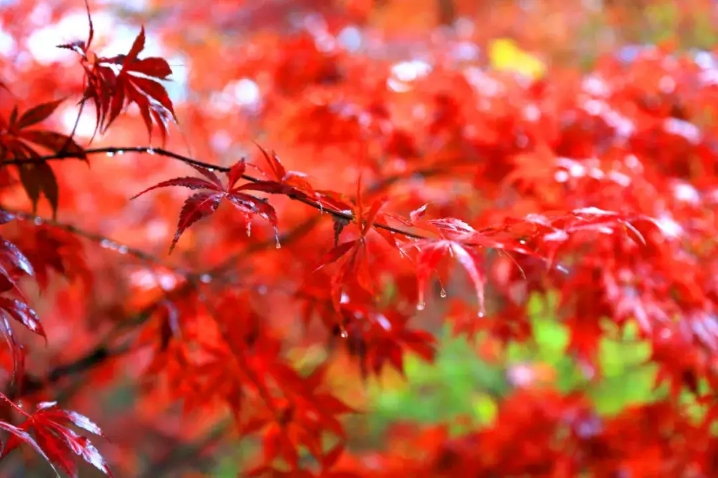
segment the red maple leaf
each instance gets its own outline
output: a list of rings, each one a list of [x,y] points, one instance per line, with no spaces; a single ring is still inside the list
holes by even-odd
[[[38,404],[35,413],[29,414],[16,407],[22,413],[28,418],[18,427],[0,426],[11,432],[11,436],[5,444],[2,454],[3,457],[9,453],[22,442],[29,444],[49,462],[56,465],[73,478],[78,478],[77,468],[73,457],[78,456],[110,477],[113,476],[107,463],[87,437],[82,436],[69,427],[69,424],[96,435],[103,436],[101,429],[94,423],[86,417],[76,412],[58,408],[55,402],[43,402]],[[30,434],[34,433],[34,440]]]
[[[162,182],[139,193],[131,198],[134,199],[152,190],[164,187],[175,186],[185,187],[193,190],[204,189],[209,190],[193,194],[186,200],[180,214],[178,226],[170,248],[171,253],[183,232],[194,223],[209,216],[216,211],[223,199],[227,200],[243,213],[247,219],[254,215],[259,215],[271,223],[277,235],[277,217],[274,209],[266,200],[241,192],[245,190],[258,189],[254,183],[249,183],[235,188],[235,184],[243,177],[246,167],[246,162],[242,159],[233,165],[227,173],[228,179],[227,185],[223,186],[217,175],[208,169],[198,166],[192,166],[207,179],[192,177],[177,178]]]
[[[66,154],[76,158],[86,159],[84,150],[71,137],[52,131],[29,129],[48,118],[63,101],[58,100],[35,106],[21,114],[15,106],[8,120],[0,117],[0,157],[12,160],[25,160],[17,165],[21,182],[32,203],[35,211],[41,194],[45,196],[52,206],[53,214],[56,214],[59,198],[59,190],[56,178],[52,168],[47,162],[39,161],[33,162],[30,160],[42,157],[35,147],[39,146],[56,154]]]
[[[172,103],[163,85],[156,80],[165,80],[172,72],[167,60],[159,57],[139,59],[139,55],[145,47],[145,32],[143,26],[127,55],[119,55],[109,58],[98,56],[90,49],[94,35],[94,29],[87,2],[86,4],[89,27],[87,42],[80,41],[61,45],[57,47],[74,51],[81,55],[81,63],[85,72],[85,90],[82,102],[89,100],[93,101],[96,111],[96,132],[105,133],[109,127],[117,118],[124,108],[133,103],[137,105],[151,138],[153,123],[159,128],[163,144],[166,139],[168,122],[172,119],[177,122]]]

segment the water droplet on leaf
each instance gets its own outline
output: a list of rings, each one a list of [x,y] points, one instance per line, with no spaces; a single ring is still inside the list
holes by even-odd
[[[246,226],[246,233],[247,237],[251,237],[251,222],[248,222]]]
[[[347,338],[348,337],[348,333],[346,329],[342,329],[340,332],[340,336],[343,338]]]
[[[445,289],[443,287],[440,291],[440,296],[441,298],[445,298],[447,297],[447,293]]]
[[[425,308],[425,303],[422,301],[421,301],[417,303],[416,309],[419,311],[423,311]]]

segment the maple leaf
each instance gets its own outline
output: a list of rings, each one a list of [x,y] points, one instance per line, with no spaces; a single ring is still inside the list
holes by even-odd
[[[57,47],[72,50],[81,55],[85,76],[85,91],[82,102],[90,100],[94,103],[96,114],[96,130],[104,134],[121,113],[123,109],[133,103],[137,105],[150,137],[155,124],[159,128],[163,145],[166,140],[168,123],[170,119],[177,121],[172,102],[169,97],[166,90],[158,80],[166,80],[172,71],[167,61],[159,57],[139,58],[139,54],[145,49],[145,31],[143,26],[127,55],[118,55],[110,58],[100,57],[90,50],[94,32],[89,6],[86,2],[89,30],[87,42],[78,41]],[[120,71],[115,73],[118,66]]]
[[[85,416],[73,411],[58,408],[56,402],[42,402],[37,405],[37,409],[18,427],[24,434],[14,433],[6,443],[2,455],[9,453],[21,442],[32,444],[28,439],[29,432],[33,432],[37,446],[35,450],[40,450],[45,458],[52,464],[58,465],[65,473],[74,478],[78,478],[77,467],[72,458],[78,456],[108,476],[113,477],[112,472],[104,459],[88,438],[80,435],[67,425],[73,425],[94,435],[103,436],[101,429]]]
[[[317,194],[307,180],[305,174],[297,171],[287,171],[280,159],[274,151],[270,153],[261,146],[255,143],[260,150],[269,168],[269,176],[264,169],[259,168],[265,176],[271,177],[271,181],[260,181],[254,184],[253,190],[262,190],[272,193],[277,193],[310,199],[317,199]]]
[[[11,299],[0,296],[0,313],[5,317],[9,317],[20,323],[30,330],[46,339],[45,334],[38,317],[36,313],[25,303],[16,299]]]
[[[44,450],[28,432],[21,428],[0,420],[0,428],[10,433],[12,438],[14,438],[18,441],[20,441],[29,445],[49,463],[53,470],[57,473],[57,471],[53,462]],[[12,450],[8,447],[9,439],[0,453],[0,458],[5,456]],[[63,456],[62,461],[66,460]]]
[[[83,256],[83,246],[81,240],[76,236],[63,230],[46,226],[37,226],[33,224],[27,235],[27,243],[23,242],[23,250],[35,270],[35,277],[41,290],[46,290],[50,283],[50,269],[72,281],[79,278],[88,291],[92,285],[91,274]]]
[[[13,110],[8,121],[0,117],[0,158],[14,160],[25,160],[17,166],[21,182],[33,205],[33,211],[35,211],[41,195],[45,196],[51,205],[54,217],[58,208],[59,196],[59,190],[56,177],[51,166],[43,161],[31,162],[41,156],[32,145],[37,145],[58,155],[66,154],[79,159],[87,160],[84,150],[71,137],[50,131],[26,129],[46,120],[64,100],[58,100],[35,106],[22,114],[18,113],[17,106]]]
[[[177,229],[170,248],[171,253],[183,232],[193,224],[198,221],[209,216],[216,211],[223,199],[227,200],[243,213],[246,219],[254,215],[259,215],[271,223],[277,236],[277,217],[274,209],[267,201],[245,193],[241,191],[251,189],[252,183],[236,187],[236,183],[243,177],[246,167],[244,158],[233,165],[227,173],[228,181],[226,186],[222,186],[222,182],[214,172],[199,166],[192,166],[206,178],[188,177],[176,178],[162,182],[143,191],[132,197],[134,199],[152,190],[165,187],[176,186],[183,187],[193,190],[204,189],[209,190],[194,194],[186,200],[181,211]]]
[[[10,321],[17,321],[33,332],[41,336],[48,342],[36,313],[23,301],[0,296],[0,331],[10,350],[13,358],[13,379],[20,374],[24,366],[24,355],[21,347],[17,342]],[[33,276],[35,272],[30,260],[12,243],[4,238],[0,237],[0,292],[13,291],[22,298],[26,300],[17,283],[18,278],[24,275]],[[0,209],[0,223],[7,223],[15,217],[6,211]]]
[[[22,274],[32,276],[35,274],[34,269],[28,258],[11,242],[0,236],[0,291],[14,290],[17,293],[22,296],[22,293],[18,287],[16,280]]]
[[[474,250],[457,241],[444,239],[435,241],[431,240],[418,241],[412,245],[419,250],[416,257],[417,269],[417,277],[419,292],[417,310],[423,310],[425,306],[424,292],[430,275],[437,267],[440,261],[448,254],[457,259],[468,274],[476,292],[479,308],[479,317],[483,317],[485,313],[485,306],[484,287],[486,279],[478,264],[480,259]]]

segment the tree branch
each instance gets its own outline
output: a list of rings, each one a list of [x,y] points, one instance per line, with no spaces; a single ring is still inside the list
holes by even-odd
[[[139,260],[169,269],[178,274],[188,278],[196,277],[197,275],[186,269],[173,266],[168,264],[160,258],[136,248],[131,247],[120,243],[106,236],[96,233],[84,230],[74,225],[61,222],[53,219],[49,219],[22,211],[2,207],[2,209],[12,214],[18,219],[31,222],[38,225],[44,224],[53,228],[60,229],[98,244],[104,248],[135,257]]]
[[[113,347],[112,342],[118,334],[126,329],[141,326],[151,317],[154,311],[166,297],[161,299],[148,305],[133,317],[125,321],[121,321],[117,324],[116,328],[90,350],[70,363],[56,366],[45,377],[39,377],[28,375],[23,377],[22,384],[16,384],[14,389],[10,390],[8,394],[12,399],[38,392],[47,386],[58,382],[66,377],[86,372],[100,366],[108,360],[122,355],[130,350],[127,343]],[[197,275],[215,278],[223,273],[240,258],[273,247],[275,243],[274,239],[268,240],[252,244],[237,254],[227,259],[223,263]],[[316,225],[321,216],[315,216],[296,227],[288,233],[279,237],[282,242],[290,242],[307,233]],[[197,284],[187,281],[167,294],[172,297],[181,297],[190,292]]]
[[[33,393],[68,376],[85,372],[99,366],[109,359],[123,354],[129,350],[125,345],[113,348],[109,345],[114,337],[114,334],[99,343],[92,349],[71,363],[55,367],[43,378],[29,376],[25,378],[22,390],[15,390],[15,397]],[[87,150],[86,154],[109,154],[113,156],[120,153],[131,152],[162,156],[178,160],[186,164],[228,173],[229,168],[215,165],[191,159],[166,150],[141,147],[124,148],[108,147]],[[226,260],[221,264],[194,276],[216,278],[222,274],[242,257],[275,245],[274,239],[261,242],[254,243]],[[159,305],[159,301],[148,306],[131,319],[120,323],[119,329],[133,328],[144,324],[151,316],[155,308]],[[322,216],[315,216],[279,238],[282,243],[291,241],[312,229]],[[0,161],[0,166],[42,161],[50,161],[77,157],[69,154],[59,154],[57,155],[25,160],[12,160]],[[353,220],[353,215],[324,208],[316,203],[302,198],[290,197],[321,211],[346,220]],[[396,175],[379,182],[367,189],[373,193],[378,192],[401,180],[404,176]],[[189,280],[168,294],[172,296],[181,296],[192,290],[196,284]],[[373,224],[377,227],[410,237],[423,239],[426,237],[380,224]],[[81,231],[73,226],[65,226],[68,231],[77,233],[94,240],[102,240],[101,236]],[[429,176],[443,172],[443,168],[430,168],[413,173]],[[257,182],[261,180],[244,174],[244,180]],[[142,251],[135,250],[136,255],[145,255]]]
[[[161,156],[177,160],[188,165],[225,173],[229,172],[230,168],[200,161],[161,148],[141,147],[103,147],[84,150],[85,155],[105,154],[111,156],[128,153],[137,153]],[[353,214],[326,208],[319,203],[298,195],[289,193],[285,195],[291,199],[305,204],[321,212],[325,212],[339,219],[350,221],[355,219]],[[64,152],[52,155],[28,159],[16,159],[0,161],[0,166],[25,164],[74,158],[78,158],[77,154]],[[420,239],[427,239],[424,236],[387,225],[374,223],[373,227],[386,230],[409,238]],[[244,174],[240,177],[247,181],[256,183],[264,180]]]

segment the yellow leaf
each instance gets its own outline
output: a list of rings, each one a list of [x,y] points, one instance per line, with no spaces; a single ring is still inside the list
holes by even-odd
[[[545,74],[546,68],[545,64],[536,57],[522,50],[513,40],[505,38],[499,38],[489,42],[488,47],[488,56],[491,67],[499,71],[507,71],[516,73],[534,79],[540,78]]]

